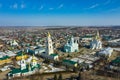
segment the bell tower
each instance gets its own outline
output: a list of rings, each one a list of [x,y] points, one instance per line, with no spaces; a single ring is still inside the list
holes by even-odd
[[[54,53],[53,50],[53,48],[51,36],[49,32],[48,33],[46,45],[46,54],[48,54],[49,55]]]

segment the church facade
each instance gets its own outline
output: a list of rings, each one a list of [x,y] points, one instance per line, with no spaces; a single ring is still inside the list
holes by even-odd
[[[64,46],[64,51],[69,53],[74,52],[78,52],[79,50],[79,46],[76,40],[72,37],[71,38],[71,39],[67,41],[67,42]]]
[[[97,49],[102,49],[102,42],[99,35],[99,34],[98,30],[97,33],[94,39],[91,41],[90,46],[90,47],[92,50]]]

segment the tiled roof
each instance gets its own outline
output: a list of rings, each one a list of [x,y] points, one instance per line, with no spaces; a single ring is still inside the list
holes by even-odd
[[[23,51],[21,51],[17,53],[17,56],[21,56],[26,54],[21,52]]]
[[[120,57],[117,57],[116,59],[112,61],[112,63],[119,64],[120,64]]]
[[[70,60],[63,60],[63,62],[66,62],[74,65],[74,64],[78,63]]]
[[[29,66],[28,65],[26,66],[27,68],[22,70],[19,68],[12,69],[12,71],[8,72],[12,74],[20,73],[24,73],[29,72]],[[32,71],[36,68],[40,68],[40,65],[38,63],[35,67],[31,67],[31,71]]]
[[[57,54],[50,54],[50,56],[54,56],[52,57],[59,55]]]
[[[9,56],[2,56],[4,57],[0,58],[0,60],[4,60],[10,58]]]

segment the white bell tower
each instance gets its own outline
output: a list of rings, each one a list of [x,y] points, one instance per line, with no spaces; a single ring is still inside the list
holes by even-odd
[[[53,51],[53,47],[51,37],[50,33],[48,32],[47,40],[46,45],[46,54],[48,54],[49,55],[55,53]]]

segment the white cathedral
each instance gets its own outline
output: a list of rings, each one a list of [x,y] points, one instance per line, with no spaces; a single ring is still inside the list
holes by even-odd
[[[73,38],[73,37],[73,35],[70,40],[68,40],[66,44],[64,46],[64,51],[69,53],[74,52],[78,52],[79,50],[79,46],[77,42],[78,41]]]
[[[46,41],[46,52],[41,54],[42,57],[53,60],[60,60],[58,58],[58,54],[55,54],[53,49],[53,45],[50,33],[48,31],[48,35]]]
[[[92,50],[97,49],[102,49],[102,42],[100,38],[99,32],[97,30],[97,33],[95,37],[90,43],[90,47]]]

